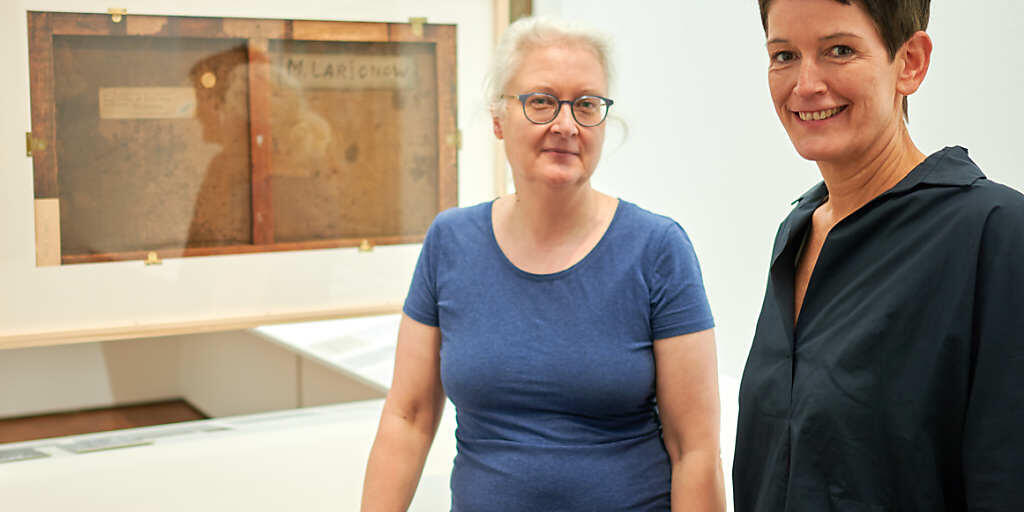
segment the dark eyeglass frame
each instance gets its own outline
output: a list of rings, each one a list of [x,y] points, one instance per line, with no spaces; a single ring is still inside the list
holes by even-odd
[[[568,104],[570,108],[570,112],[574,121],[581,126],[588,127],[593,127],[598,126],[604,122],[611,107],[615,103],[611,99],[596,95],[583,95],[571,100],[562,100],[551,94],[538,92],[532,92],[516,95],[502,95],[501,98],[511,98],[518,99],[521,104],[524,117],[530,122],[534,124],[541,125],[548,124],[557,119],[563,104]],[[603,101],[606,105],[603,116],[598,122],[591,124],[585,124],[578,119],[573,105],[578,101],[587,98],[593,98]],[[551,98],[556,102],[556,107],[553,115],[550,120],[543,122],[534,121],[526,112],[526,104],[528,99],[535,96],[543,96]]]

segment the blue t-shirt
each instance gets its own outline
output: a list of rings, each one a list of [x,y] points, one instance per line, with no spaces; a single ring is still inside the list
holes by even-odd
[[[456,407],[457,450],[451,482],[453,511],[667,511],[670,507],[670,463],[661,438],[661,426],[656,407],[653,341],[714,327],[697,260],[687,235],[676,222],[620,200],[611,224],[594,249],[578,263],[561,272],[540,275],[526,272],[513,265],[499,248],[493,233],[490,202],[440,213],[428,231],[403,310],[412,319],[441,329],[440,365],[443,388]]]

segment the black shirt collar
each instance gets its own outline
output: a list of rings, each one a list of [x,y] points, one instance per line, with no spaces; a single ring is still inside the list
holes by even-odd
[[[954,146],[945,148],[929,156],[896,185],[879,196],[884,197],[912,190],[920,185],[947,186],[968,186],[985,177],[981,170],[968,156],[968,150],[960,146]],[[815,208],[827,195],[828,191],[823,181],[814,186],[791,203],[812,204]]]
[[[985,177],[979,167],[969,158],[967,149],[959,146],[945,148],[929,156],[912,170],[907,176],[896,185],[870,202],[911,191],[920,186],[968,186]],[[828,190],[823,181],[817,184],[791,203],[797,205],[783,224],[779,239],[775,245],[772,257],[773,266],[786,248],[795,242],[794,238],[802,233],[813,212],[827,198]]]

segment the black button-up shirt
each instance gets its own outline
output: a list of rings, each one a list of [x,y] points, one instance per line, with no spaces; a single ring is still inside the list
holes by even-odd
[[[795,260],[814,211],[828,195],[823,183],[810,190],[781,225],[775,241],[767,290],[741,383],[737,437],[733,473],[736,512],[833,511],[1024,511],[1024,195],[986,179],[962,147],[953,147],[932,154],[897,185],[838,223],[828,234],[812,273],[798,322],[793,322]]]

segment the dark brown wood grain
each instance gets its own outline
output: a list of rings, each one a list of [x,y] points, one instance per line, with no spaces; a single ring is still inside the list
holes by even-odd
[[[167,16],[134,16],[127,16],[124,21],[125,25],[126,35],[147,36],[154,36],[158,35],[169,36],[170,20]]]
[[[33,151],[34,183],[34,198],[58,198],[55,125],[54,114],[54,85],[50,13],[28,12],[28,19],[30,80],[32,124],[32,136],[45,144],[45,148]]]
[[[207,419],[207,417],[184,400],[172,400],[163,402],[48,414],[0,420],[0,443],[7,443],[133,428]]]
[[[222,19],[216,18],[168,17],[170,21],[168,35],[174,37],[218,38],[226,37],[223,31],[222,24]]]
[[[386,245],[413,244],[422,242],[425,235],[411,235],[409,236],[380,236],[368,238],[353,238],[313,240],[298,242],[279,242],[268,245],[245,245],[186,248],[167,248],[154,250],[160,260],[172,258],[237,254],[343,248],[361,247],[365,239],[371,246]],[[114,253],[76,254],[63,254],[61,263],[68,264],[140,260],[148,260],[149,251],[125,251]]]
[[[250,140],[252,167],[252,237],[255,245],[266,245],[274,242],[274,222],[271,185],[271,159],[272,135],[270,127],[270,108],[269,104],[270,88],[270,70],[267,39],[260,38],[248,40],[249,72],[249,94]]]
[[[457,173],[458,147],[450,137],[457,136],[457,73],[455,40],[456,42],[456,26],[440,26],[437,35],[438,87],[438,131],[441,135],[439,161],[439,210],[455,207],[458,203]]]
[[[109,15],[95,14],[60,13],[49,13],[52,21],[52,35],[88,35],[97,36],[114,34],[115,25],[119,25],[123,29],[124,25],[122,19],[122,23],[114,24]]]
[[[286,26],[288,23],[286,20],[238,18],[225,18],[222,23],[223,34],[227,37],[257,39],[280,39],[284,37],[286,33]]]
[[[291,23],[292,33],[289,39],[316,41],[351,41],[382,42],[388,40],[388,24],[382,23],[324,21],[314,20],[296,20]]]

